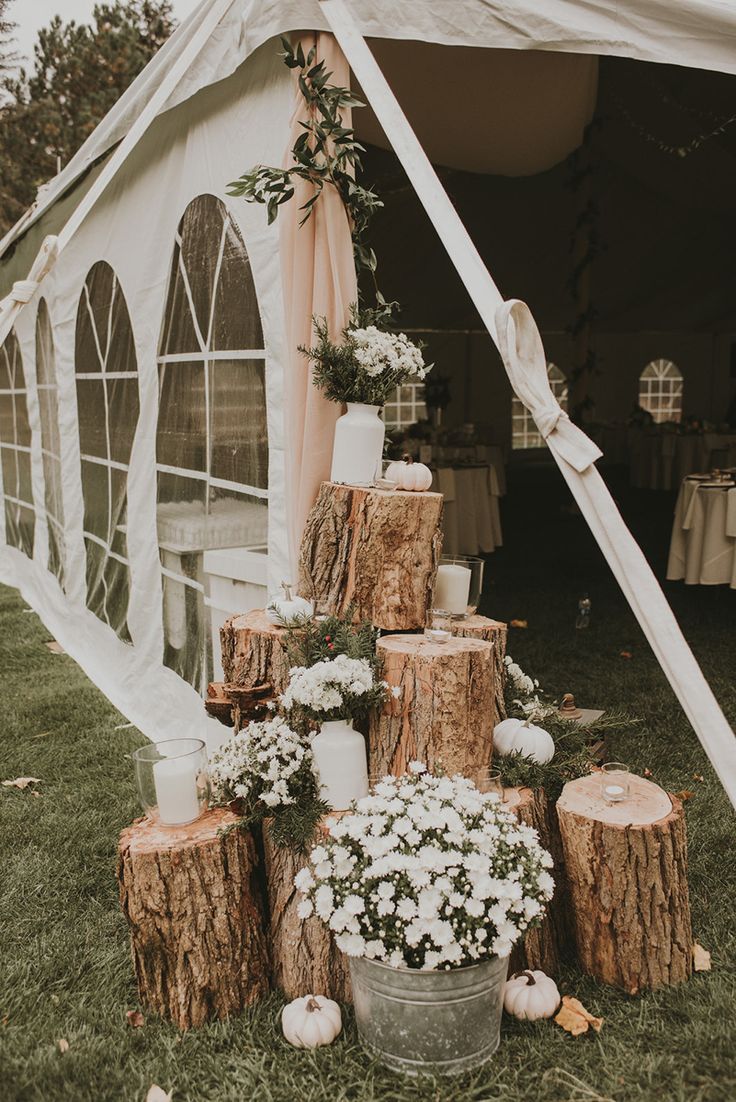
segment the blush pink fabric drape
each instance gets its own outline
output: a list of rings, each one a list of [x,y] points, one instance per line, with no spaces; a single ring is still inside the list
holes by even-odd
[[[312,189],[305,181],[297,181],[294,197],[280,209],[280,247],[287,340],[287,363],[285,367],[285,431],[286,493],[292,578],[296,580],[299,543],[304,524],[322,481],[329,477],[335,423],[341,412],[339,404],[328,402],[311,383],[311,364],[298,350],[298,346],[313,344],[312,316],[327,317],[331,338],[336,339],[349,320],[349,306],[357,300],[357,285],[350,228],[344,206],[334,187],[326,186],[307,223],[298,227],[304,212],[299,209],[312,194]],[[316,44],[316,61],[324,60],[328,71],[332,72],[331,82],[345,87],[349,86],[349,67],[334,38],[326,33],[312,33],[301,38],[305,54]],[[298,123],[306,117],[304,101],[298,90],[295,75],[295,109],[292,117],[285,167],[292,165],[291,148],[303,129]],[[344,125],[351,126],[350,111],[344,114]]]

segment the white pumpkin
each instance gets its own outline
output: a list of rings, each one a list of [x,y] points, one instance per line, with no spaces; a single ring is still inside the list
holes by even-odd
[[[292,596],[292,587],[290,583],[282,582],[283,596],[274,598],[270,601],[266,610],[267,619],[276,626],[299,617],[311,617],[314,613],[314,607],[311,602],[298,596]]]
[[[548,732],[530,722],[513,718],[509,718],[496,725],[493,734],[493,750],[503,757],[516,752],[539,764],[545,764],[552,760],[555,750],[554,740]]]
[[[560,1004],[560,994],[555,982],[541,970],[527,970],[513,975],[506,983],[504,989],[504,1009],[511,1015],[521,1020],[535,1020],[552,1017]]]
[[[285,1038],[295,1047],[313,1048],[332,1043],[341,1031],[342,1025],[340,1008],[337,1003],[323,996],[308,994],[287,1004],[282,1011],[282,1028]]]
[[[405,455],[402,461],[395,461],[388,466],[385,472],[385,478],[396,482],[398,490],[413,491],[425,491],[429,489],[432,483],[432,474],[429,468],[424,464],[414,461],[410,455]]]

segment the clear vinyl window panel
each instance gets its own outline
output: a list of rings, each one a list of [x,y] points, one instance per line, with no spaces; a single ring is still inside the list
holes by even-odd
[[[64,580],[65,547],[60,438],[58,418],[58,392],[53,334],[48,308],[45,299],[40,299],[36,325],[36,358],[37,386],[41,424],[44,483],[44,502],[48,533],[48,567],[57,577],[62,585]]]
[[[13,329],[0,349],[0,465],[2,472],[2,491],[5,522],[6,542],[22,551],[29,557],[33,556],[35,532],[35,512],[32,487],[31,448],[31,432],[28,418],[26,385],[20,347]]]
[[[388,432],[407,428],[420,420],[426,420],[427,412],[425,401],[425,383],[406,383],[394,389],[384,408],[384,421]]]
[[[683,405],[684,381],[681,371],[672,361],[665,359],[657,359],[647,364],[639,378],[639,405],[651,414],[654,422],[678,422],[682,419]]]
[[[122,638],[129,641],[127,619],[130,590],[130,575],[127,551],[127,484],[131,450],[139,415],[137,364],[132,326],[125,298],[113,269],[106,262],[97,262],[88,274],[78,306],[75,341],[75,366],[81,461],[81,475],[84,505],[84,531],[86,559],[87,606]]]
[[[243,239],[224,204],[213,195],[201,195],[187,207],[177,231],[158,358],[159,402],[156,448],[158,480],[157,523],[163,578],[165,662],[201,691],[210,677],[211,659],[202,557],[207,550],[264,546],[268,534],[268,450],[263,333],[250,264]]]
[[[514,394],[512,398],[512,450],[520,450],[544,447],[544,441],[531,415],[519,398]],[[566,376],[558,366],[553,363],[548,363],[547,372],[551,391],[563,410],[567,411],[568,395],[568,386]]]

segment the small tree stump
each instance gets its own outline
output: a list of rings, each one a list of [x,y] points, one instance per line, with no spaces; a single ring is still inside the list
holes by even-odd
[[[285,647],[286,630],[270,622],[264,610],[254,610],[244,614],[233,616],[227,619],[220,630],[222,653],[222,662],[227,688],[257,689],[272,685],[273,693],[280,694],[285,690],[288,680],[289,662]]]
[[[573,933],[569,913],[569,898],[561,840],[554,804],[548,799],[543,789],[520,788],[505,790],[505,804],[524,823],[535,828],[538,832],[541,845],[553,856],[554,866],[550,871],[555,881],[555,890],[541,924],[529,931],[521,942],[516,943],[511,955],[510,972],[539,969],[550,975],[557,975],[562,960],[568,955],[573,945]]]
[[[598,979],[621,988],[631,994],[685,981],[691,974],[693,945],[687,876],[687,846],[684,813],[680,800],[643,778],[631,776],[631,797],[622,803],[608,804],[600,796],[600,774],[593,774],[567,784],[556,804],[574,921],[579,962],[584,971]]]
[[[129,924],[134,967],[142,1002],[185,1029],[238,1012],[269,990],[269,959],[260,891],[256,875],[257,861],[253,837],[238,830],[219,833],[238,821],[229,810],[215,809],[188,826],[166,828],[145,818],[138,820],[121,833],[118,852],[118,876],[122,908]]]
[[[460,773],[471,778],[491,761],[497,672],[493,644],[482,640],[453,638],[444,643],[436,643],[415,635],[393,635],[380,638],[376,651],[383,664],[383,676],[391,689],[399,689],[398,696],[390,694],[382,709],[371,716],[369,730],[369,766],[372,773],[402,775],[412,760],[422,761],[431,770],[441,765],[447,774]]]
[[[267,819],[263,825],[264,852],[270,915],[269,937],[273,966],[273,981],[290,1000],[309,993],[322,995],[340,1002],[352,1002],[352,991],[347,960],[335,945],[333,936],[325,924],[314,915],[306,920],[301,919],[297,913],[300,895],[294,884],[295,875],[308,863],[306,856],[297,854],[289,849],[277,847],[271,839],[270,823]]]
[[[494,725],[506,718],[504,691],[506,677],[504,661],[506,653],[507,637],[507,624],[479,615],[473,615],[461,620],[451,620],[451,630],[454,636],[481,639],[492,643],[494,647],[497,672]]]
[[[213,682],[208,684],[204,705],[207,714],[217,719],[224,725],[229,727],[233,727],[233,702],[226,692],[224,682]]]
[[[307,519],[301,544],[299,574],[299,593],[317,602],[321,612],[343,614],[349,606],[355,607],[355,620],[367,620],[385,631],[410,630],[424,628],[441,551],[442,494],[367,489],[325,482]]]

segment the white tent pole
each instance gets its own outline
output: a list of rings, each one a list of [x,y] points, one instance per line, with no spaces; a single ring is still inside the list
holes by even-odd
[[[541,340],[535,350],[533,338],[523,349],[509,347],[508,335],[497,330],[497,315],[506,324],[510,307],[503,300],[465,228],[343,0],[320,0],[322,9],[380,123],[461,278],[491,337],[500,349],[515,392],[540,422],[540,429],[685,712],[693,726],[734,807],[736,803],[736,739],[698,665],[647,561],[627,528],[593,462],[601,453],[583,433],[568,422],[549,390]],[[525,305],[517,303],[516,318],[521,343],[537,330]],[[541,357],[541,369],[533,370],[532,361]]]

